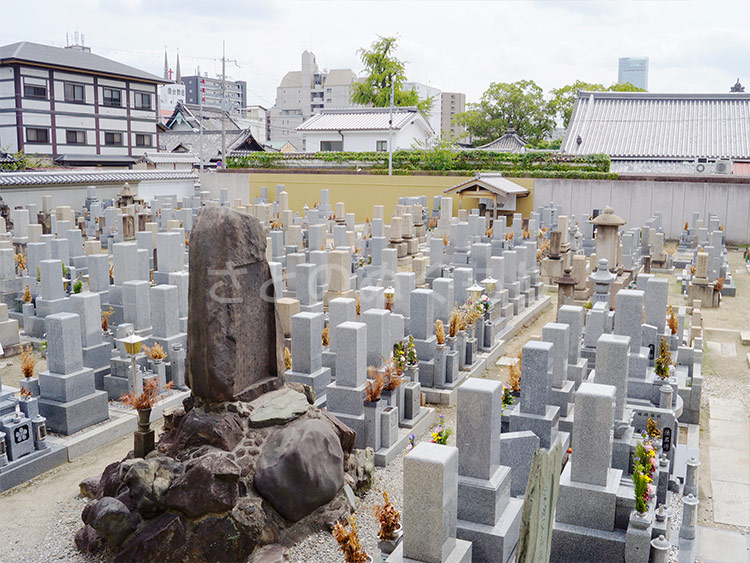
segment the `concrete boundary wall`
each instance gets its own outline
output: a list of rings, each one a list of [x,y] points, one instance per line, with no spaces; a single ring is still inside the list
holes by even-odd
[[[563,213],[579,215],[611,205],[616,214],[627,220],[626,229],[632,226],[641,226],[657,211],[663,212],[663,227],[668,239],[678,239],[685,223],[690,219],[692,212],[698,211],[705,220],[709,212],[715,212],[724,228],[727,242],[731,244],[750,244],[750,177],[746,183],[638,180],[587,180],[535,179],[533,197],[535,208],[551,201],[562,206]]]
[[[289,195],[290,208],[296,212],[301,212],[305,204],[311,207],[320,200],[320,190],[326,188],[330,190],[330,203],[334,208],[337,201],[344,201],[347,212],[355,213],[357,222],[363,222],[366,217],[372,217],[373,205],[384,205],[386,218],[391,216],[400,196],[428,196],[428,205],[432,205],[432,196],[443,195],[444,190],[465,181],[474,176],[420,175],[398,175],[390,176],[378,174],[354,173],[321,173],[317,171],[278,172],[250,171],[230,169],[222,172],[204,172],[200,175],[201,189],[210,191],[212,197],[219,198],[221,188],[227,188],[230,202],[239,199],[245,204],[251,203],[260,193],[260,186],[267,186],[269,199],[275,198],[277,184],[283,184]],[[532,208],[532,195],[518,199],[518,211],[527,217]],[[533,191],[534,180],[507,178],[512,181]],[[455,216],[458,209],[458,195],[453,195]],[[467,200],[464,204],[471,205],[472,200]]]

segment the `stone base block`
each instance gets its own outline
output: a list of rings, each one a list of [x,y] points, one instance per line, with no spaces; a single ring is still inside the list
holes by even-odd
[[[110,363],[112,347],[110,343],[106,342],[102,342],[101,344],[82,348],[83,360],[83,365],[96,370],[105,366],[109,372]]]
[[[425,340],[415,338],[414,341],[415,351],[419,359],[432,360],[435,356],[436,347],[437,343],[436,338],[433,334],[431,337]]]
[[[550,563],[570,563],[620,561],[625,561],[625,532],[621,530],[605,531],[586,528],[555,522],[552,534],[552,542]]]
[[[434,360],[424,361],[426,360],[419,360],[419,366],[418,370],[419,376],[419,382],[423,388],[430,388],[434,387]]]
[[[550,404],[560,407],[560,416],[564,417],[568,415],[569,404],[573,403],[574,397],[575,385],[573,381],[568,380],[563,383],[562,388],[550,387],[549,400]]]
[[[151,335],[145,344],[152,348],[154,343],[158,343],[167,354],[167,361],[172,361],[173,357],[172,344],[178,343],[183,346],[183,350],[187,349],[187,333],[178,333],[169,337],[158,337]]]
[[[442,563],[471,563],[472,559],[472,542],[456,539],[454,547],[448,555],[444,558]],[[403,552],[403,542],[400,543],[386,560],[386,563],[420,563],[422,561],[404,557]]]
[[[95,391],[90,394],[68,402],[60,402],[44,398],[39,398],[39,409],[42,416],[46,417],[47,426],[50,431],[65,435],[69,435],[102,421],[108,419],[108,400],[106,391]]]
[[[125,377],[120,377],[109,373],[102,378],[103,388],[106,392],[109,400],[118,401],[122,395],[129,393],[132,391],[129,384],[129,379]]]
[[[458,519],[490,526],[494,526],[507,506],[510,493],[511,479],[511,468],[506,466],[499,466],[489,480],[480,479],[458,475]]]
[[[52,300],[45,300],[40,297],[36,299],[36,313],[38,317],[45,317],[49,315],[64,312],[72,312],[72,306],[69,298],[63,298]]]
[[[0,468],[0,492],[4,491],[30,480],[47,471],[65,463],[68,461],[68,453],[66,448],[60,445],[48,442],[47,448],[43,450],[37,450],[27,455],[22,457],[18,460]]]
[[[519,537],[523,503],[523,499],[509,498],[507,506],[496,523],[492,526],[458,519],[456,534],[459,539],[472,542],[473,561],[495,561],[499,563],[506,563],[511,562]]]
[[[633,440],[634,432],[634,427],[628,427],[624,435],[620,438],[614,438],[612,450],[612,468],[621,470],[626,475],[631,473],[630,469],[632,465],[632,454],[635,450],[635,444]]]
[[[89,368],[85,368],[66,375],[56,374],[46,371],[39,373],[39,382],[42,392],[44,398],[65,403],[88,395],[95,391],[93,370]]]
[[[336,353],[329,350],[324,350],[322,353],[322,362],[323,366],[329,369],[331,373],[331,378],[335,380],[335,365]]]
[[[295,382],[308,385],[313,388],[317,396],[322,396],[326,394],[326,388],[331,382],[331,377],[330,368],[322,367],[311,374],[308,374],[289,370],[285,372],[285,380],[291,382]]]
[[[514,315],[518,315],[522,312],[526,305],[526,301],[524,296],[522,293],[521,295],[509,299],[509,303],[513,306],[513,311]]]
[[[623,471],[616,469],[609,469],[606,486],[601,486],[575,482],[571,481],[571,464],[567,464],[560,478],[560,489],[556,512],[556,520],[561,523],[607,531],[613,531],[615,527],[615,520],[617,495]]]
[[[628,378],[627,383],[627,395],[628,399],[637,399],[651,402],[654,391],[654,386],[652,376],[648,379],[640,379]]]
[[[2,344],[4,350],[17,345],[20,343],[19,324],[17,320],[9,319],[4,321],[0,322],[0,344]]]
[[[385,467],[398,455],[406,448],[409,442],[409,436],[412,434],[419,435],[428,430],[434,423],[435,418],[434,409],[430,408],[422,408],[416,419],[408,419],[410,426],[405,426],[399,431],[397,441],[388,448],[382,447],[375,452],[375,465],[378,467]]]
[[[514,304],[510,302],[502,306],[501,311],[502,309],[502,316],[505,320],[506,319],[513,317],[515,313],[515,308]]]
[[[630,353],[629,356],[629,378],[636,379],[646,379],[649,365],[649,349],[645,347],[641,347],[638,354]]]
[[[574,420],[574,403],[569,406],[568,412],[566,416],[561,416],[558,422],[558,428],[561,433],[566,433],[570,434],[572,439],[573,428]]]
[[[434,408],[420,407],[415,416],[411,418],[405,418],[398,424],[402,427],[408,429],[411,433],[415,433],[414,429],[421,428],[424,420],[429,419],[430,421],[428,425],[431,424],[434,419]]]
[[[546,406],[545,416],[528,413],[522,413],[518,404],[510,414],[510,426],[511,432],[515,432],[529,430],[535,433],[540,439],[540,447],[549,449],[554,440],[558,431],[557,426],[560,414],[559,407],[551,405]]]
[[[320,313],[324,312],[324,302],[319,301],[310,305],[300,305],[300,312],[313,313]]]
[[[359,415],[359,416],[336,412],[329,408],[327,408],[328,412],[334,415],[343,423],[356,432],[356,437],[354,447],[360,449],[365,449],[365,415],[363,414]]]
[[[328,290],[324,291],[326,292],[323,295],[323,304],[327,309],[330,300],[338,297],[355,299],[355,290],[338,291]],[[302,306],[300,306],[300,310],[303,311]],[[320,312],[318,311],[307,311],[310,312]]]
[[[356,387],[347,387],[339,385],[335,382],[331,382],[326,388],[327,407],[330,412],[343,413],[352,416],[360,416],[364,412],[365,388],[366,383]]]
[[[588,360],[584,358],[580,358],[576,364],[568,364],[568,380],[574,382],[575,387],[576,391],[581,382],[587,377],[588,369]]]

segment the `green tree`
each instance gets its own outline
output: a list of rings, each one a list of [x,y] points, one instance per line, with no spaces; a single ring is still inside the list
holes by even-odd
[[[512,83],[491,83],[478,103],[471,103],[468,110],[455,116],[456,123],[465,126],[474,139],[476,145],[487,143],[503,135],[512,126],[519,135],[530,143],[535,144],[546,137],[555,127],[554,116],[544,98],[543,90],[532,80],[522,80]]]
[[[358,53],[365,68],[367,75],[363,81],[353,83],[351,98],[352,103],[377,107],[386,107],[390,106],[391,84],[394,88],[394,106],[415,106],[425,114],[431,110],[433,103],[432,97],[420,101],[417,91],[410,89],[405,89],[404,84],[406,80],[405,71],[405,63],[396,57],[397,38],[378,36],[378,40],[372,43],[369,49],[359,49]]]
[[[554,116],[561,119],[563,127],[567,128],[579,90],[586,91],[607,91],[630,92],[646,91],[627,83],[617,83],[607,87],[601,84],[595,83],[588,83],[578,80],[573,83],[550,91],[552,98],[549,104]]]
[[[14,171],[15,170],[24,170],[41,166],[41,162],[37,159],[29,155],[27,155],[23,149],[22,149],[14,153],[7,153],[14,158],[14,162],[0,164],[0,170]],[[3,150],[0,146],[0,152],[8,152]]]

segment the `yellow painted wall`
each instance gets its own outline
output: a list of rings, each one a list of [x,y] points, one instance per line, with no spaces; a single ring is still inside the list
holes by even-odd
[[[274,197],[276,184],[283,184],[289,195],[290,208],[294,211],[300,212],[305,204],[311,207],[320,200],[320,189],[329,188],[331,206],[335,209],[336,202],[343,201],[347,212],[355,213],[357,222],[362,222],[367,217],[373,217],[373,205],[385,205],[385,217],[391,217],[399,197],[427,195],[429,203],[433,195],[443,195],[444,190],[463,182],[473,176],[397,176],[353,174],[255,173],[249,173],[250,201],[260,196],[260,186],[267,186],[269,197]],[[530,190],[529,196],[518,200],[518,210],[526,218],[533,209],[533,196],[534,180],[529,178],[508,179]],[[464,205],[475,205],[478,200],[465,197]],[[454,195],[454,214],[458,213],[458,196]]]

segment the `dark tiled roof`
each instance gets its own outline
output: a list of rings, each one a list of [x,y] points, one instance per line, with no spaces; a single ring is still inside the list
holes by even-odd
[[[0,47],[0,65],[12,61],[19,61],[67,68],[69,69],[87,71],[93,73],[107,74],[120,77],[158,83],[168,83],[169,81],[152,74],[92,53],[74,49],[66,49],[24,41],[17,43],[11,44]]]
[[[82,170],[54,170],[56,171],[30,172],[8,172],[0,174],[0,187],[40,185],[83,184],[94,185],[110,183],[136,182],[147,181],[181,180],[198,179],[192,171],[136,171],[128,170],[106,171]]]

